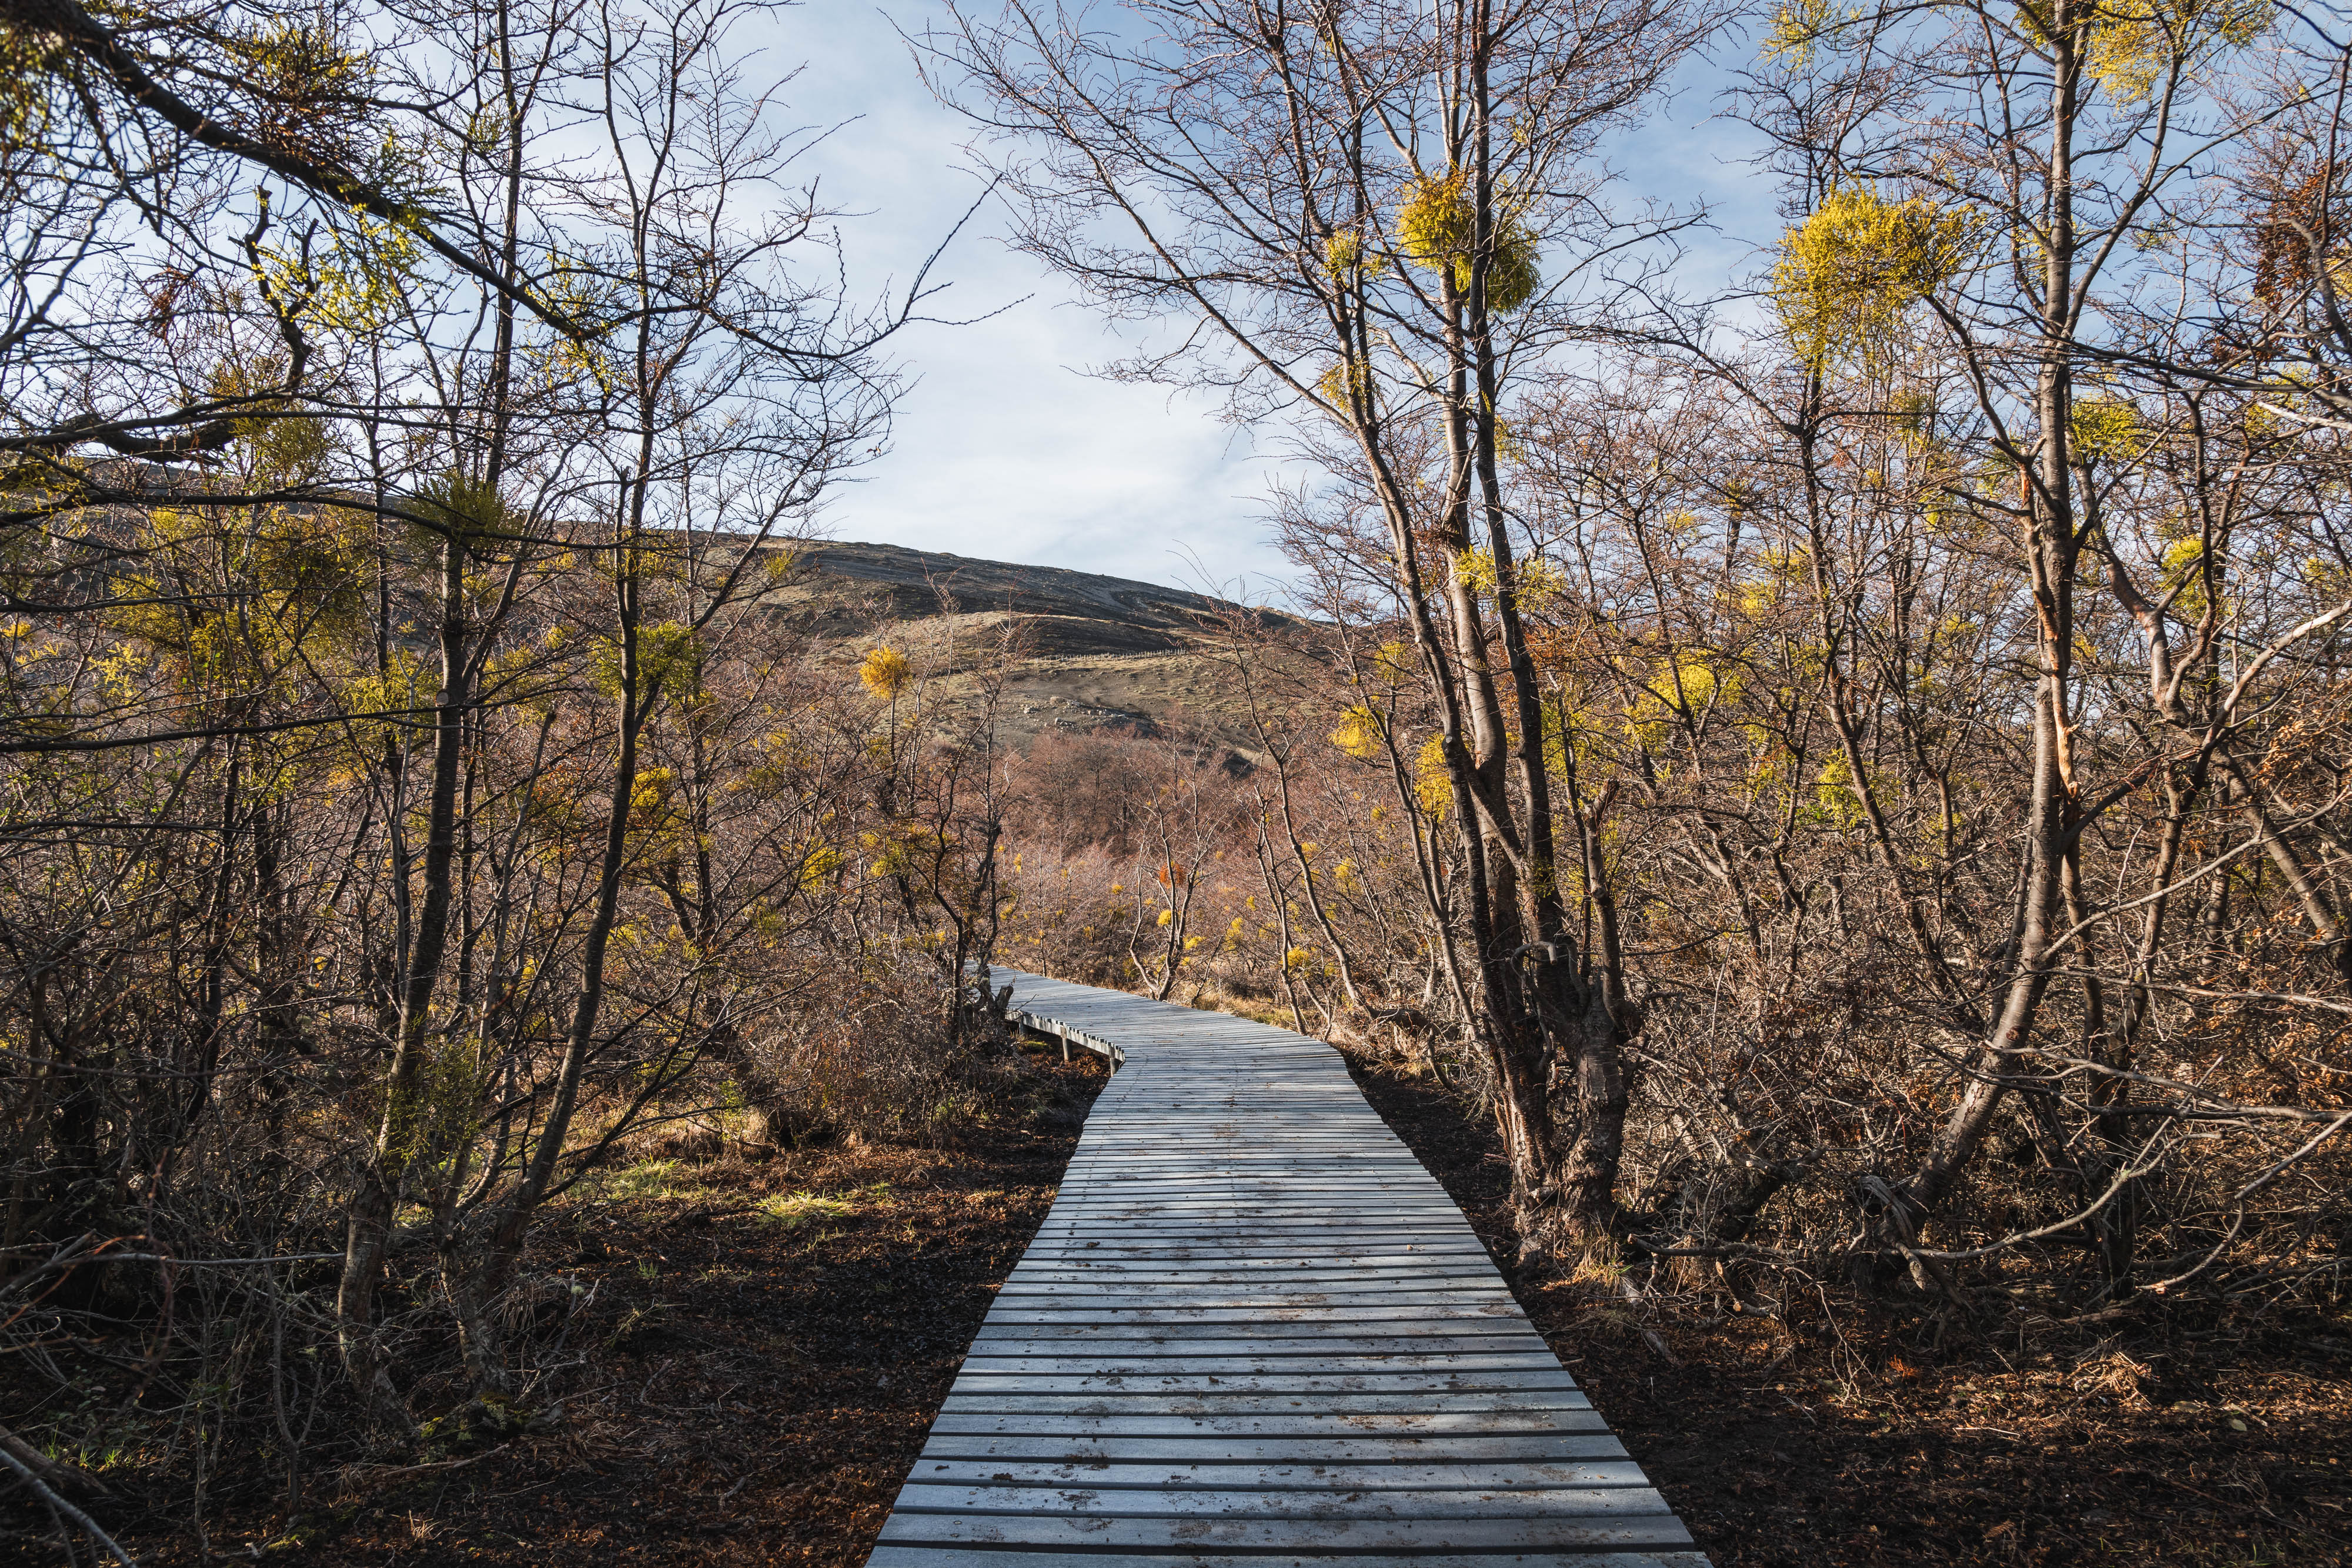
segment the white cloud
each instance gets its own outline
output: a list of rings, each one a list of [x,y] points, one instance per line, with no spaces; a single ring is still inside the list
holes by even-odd
[[[837,536],[1197,587],[1201,568],[1220,583],[1246,577],[1255,598],[1287,574],[1267,538],[1264,500],[1281,465],[1248,434],[1223,423],[1210,401],[1087,376],[1085,368],[1119,357],[1122,341],[1057,278],[1004,246],[1003,212],[984,206],[944,256],[931,280],[952,285],[930,305],[934,316],[988,319],[966,326],[917,325],[896,342],[905,366],[919,381],[898,409],[893,448],[835,499],[827,522]],[[750,74],[808,66],[782,92],[792,122],[842,126],[809,156],[831,201],[859,214],[843,225],[853,288],[871,298],[893,281],[900,290],[982,190],[963,147],[971,129],[924,89],[891,18],[912,32],[936,14],[929,0],[897,0],[888,16],[865,0],[816,0],[778,14]],[[1684,286],[1712,292],[1748,263],[1757,241],[1777,233],[1769,177],[1745,164],[1759,145],[1753,133],[1712,116],[1725,74],[1703,61],[1680,72],[1676,99],[1648,125],[1613,139],[1608,155],[1623,174],[1617,199],[1685,204],[1702,193],[1715,202],[1725,233],[1689,235]]]
[[[1266,540],[1263,502],[1274,465],[1204,400],[1083,374],[1122,353],[1122,343],[1054,277],[1003,244],[1003,213],[985,206],[950,247],[931,279],[952,285],[929,306],[935,317],[987,319],[967,326],[916,325],[895,342],[917,383],[898,409],[892,450],[836,497],[826,520],[836,536],[1192,586],[1191,552],[1219,579],[1279,577],[1284,566]],[[782,13],[752,72],[810,62],[784,92],[793,121],[826,124],[856,117],[810,155],[831,201],[862,214],[843,225],[854,289],[871,296],[892,281],[900,291],[982,189],[961,148],[970,128],[923,89],[904,46],[880,11],[854,0],[824,0]],[[910,28],[929,11],[919,5],[895,13]]]

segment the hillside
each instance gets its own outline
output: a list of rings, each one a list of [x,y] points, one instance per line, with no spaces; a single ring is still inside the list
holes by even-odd
[[[990,653],[1011,622],[1024,653],[1009,674],[1006,737],[1016,745],[1048,732],[1179,730],[1247,753],[1253,740],[1222,650],[1229,645],[1223,620],[1240,606],[1205,595],[1113,577],[873,543],[825,542],[802,550],[803,571],[779,599],[786,613],[812,631],[840,641],[845,659],[884,639],[943,667],[950,683],[969,682],[974,661]],[[1311,623],[1280,612],[1260,612],[1278,640],[1303,652]]]

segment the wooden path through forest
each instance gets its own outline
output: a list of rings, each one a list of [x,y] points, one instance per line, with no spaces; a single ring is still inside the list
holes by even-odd
[[[1051,1212],[988,1314],[869,1561],[869,1568],[1039,1568],[1039,1564],[1330,1563],[1411,1560],[1424,1568],[1574,1563],[1583,1568],[1707,1568],[1690,1537],[1531,1326],[1456,1206],[1371,1109],[1333,1050],[1308,1038],[1230,1017],[1002,970],[1023,1023],[1111,1055],[1121,1064],[1096,1103]]]

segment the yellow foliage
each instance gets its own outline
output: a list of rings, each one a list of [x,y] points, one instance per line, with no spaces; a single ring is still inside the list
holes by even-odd
[[[207,380],[210,395],[225,403],[240,403],[244,415],[232,423],[240,447],[255,477],[287,482],[315,478],[332,450],[324,422],[299,412],[287,400],[270,395],[285,383],[287,366],[282,356],[266,355],[248,360],[226,358],[215,365]]]
[[[934,865],[957,846],[957,837],[919,826],[904,827],[887,840],[871,832],[861,837],[867,848],[878,848],[881,852],[870,866],[870,873],[877,878],[904,878],[922,869],[927,862]]]
[[[0,26],[0,152],[36,148],[43,142],[51,123],[50,88],[52,63],[62,60],[65,52],[61,41],[54,34]]]
[[[294,600],[314,622],[348,629],[356,626],[367,607],[369,568],[364,535],[333,514],[272,508],[250,536],[250,572],[253,584],[278,601]]]
[[[1325,262],[1329,274],[1343,285],[1352,285],[1360,280],[1378,277],[1383,269],[1382,258],[1364,247],[1361,235],[1351,229],[1335,231],[1325,242]]]
[[[314,246],[306,254],[260,246],[259,279],[273,299],[310,321],[343,333],[378,332],[400,318],[405,307],[404,286],[423,258],[422,246],[411,229],[362,214],[352,214],[350,228],[330,230],[323,252]]]
[[[1451,809],[1454,801],[1454,789],[1446,758],[1443,737],[1432,737],[1417,753],[1414,768],[1414,795],[1416,802],[1424,813],[1433,818],[1441,817]]]
[[[1528,453],[1516,428],[1507,422],[1498,418],[1494,423],[1494,439],[1498,461],[1507,464],[1522,464],[1527,461]]]
[[[2205,586],[2207,557],[2202,538],[2192,534],[2173,540],[2162,549],[2159,559],[2161,588],[2167,592],[2179,591],[2173,603],[2185,615],[2201,618],[2209,603]],[[2220,562],[2215,560],[2213,577],[2221,576]]]
[[[2206,47],[2242,47],[2268,30],[2275,16],[2274,0],[2106,0],[2075,25],[2083,27],[2079,46],[2085,70],[2121,105],[2134,104],[2150,99],[2158,80]],[[2048,0],[2023,0],[2015,8],[2021,31],[2046,50],[2052,43],[2053,13]]]
[[[1716,656],[1705,650],[1684,650],[1670,660],[1659,660],[1652,677],[1628,710],[1627,734],[1640,745],[1655,751],[1672,740],[1677,717],[1695,717],[1718,702],[1735,702],[1744,686],[1741,673],[1726,660],[1719,669]]]
[[[1832,15],[1829,0],[1797,0],[1794,5],[1782,5],[1761,48],[1762,57],[1773,63],[1799,68],[1812,63],[1822,37],[1832,26]]]
[[[1354,705],[1344,711],[1339,725],[1328,736],[1333,744],[1357,759],[1370,760],[1381,755],[1384,748],[1385,721],[1377,710],[1367,705]]]
[[[870,651],[858,666],[859,679],[868,692],[879,700],[895,701],[911,681],[913,670],[911,661],[903,653],[886,645],[880,645]]]
[[[1172,909],[1163,908],[1159,914],[1156,924],[1160,927],[1164,928],[1170,926],[1173,923],[1174,915]]]
[[[1284,956],[1284,963],[1286,969],[1297,971],[1305,969],[1314,957],[1311,951],[1303,947],[1292,947],[1286,951]]]
[[[702,653],[700,641],[691,627],[672,621],[643,624],[636,630],[636,698],[642,702],[648,695],[665,692],[676,697],[689,690],[698,673]],[[591,674],[596,687],[605,697],[618,701],[623,690],[624,646],[618,638],[600,638],[593,651]]]
[[[390,651],[384,670],[353,679],[345,685],[341,697],[344,711],[352,715],[413,714],[415,710],[431,708],[438,694],[438,676],[420,654],[395,645]],[[360,740],[380,742],[410,727],[394,721],[355,722],[353,728]]]
[[[2078,396],[2073,402],[2069,423],[2069,444],[2075,462],[2086,464],[2092,461],[2120,462],[2137,455],[2145,445],[2137,408],[2128,399],[2118,396]]]
[[[1426,269],[1446,272],[1457,292],[1466,294],[1472,282],[1477,217],[1467,170],[1444,175],[1424,177],[1412,183],[1396,217],[1398,250]],[[1533,298],[1540,283],[1538,238],[1519,215],[1499,211],[1492,217],[1492,252],[1485,274],[1486,308],[1497,314],[1515,310]]]
[[[178,655],[178,674],[194,685],[251,693],[286,677],[304,649],[316,649],[323,634],[355,630],[367,605],[364,547],[340,515],[276,509],[204,510],[157,509],[150,517],[157,559],[175,562],[182,571],[239,581],[250,593],[174,601],[163,579],[128,572],[121,582],[124,603],[106,612],[104,623],[118,633]]]
[[[1937,410],[1933,394],[1925,389],[1912,389],[1897,392],[1891,400],[1891,411],[1897,434],[1907,447],[1923,448],[1933,444]]]
[[[667,807],[676,782],[674,769],[647,768],[638,775],[630,795],[630,814],[640,827],[656,826],[667,814]]]
[[[118,642],[110,653],[95,661],[106,701],[116,707],[127,706],[138,698],[147,661],[139,652]],[[28,622],[17,622],[10,630],[11,639],[22,636],[31,629]],[[17,650],[11,649],[8,662],[18,662]]]
[[[347,161],[362,151],[357,140],[371,111],[369,57],[349,47],[332,26],[307,19],[273,18],[249,34],[226,36],[222,41],[242,80],[254,91],[251,133],[272,148],[310,157]]]
[[[1566,595],[1569,587],[1565,576],[1541,557],[1533,557],[1512,563],[1516,580],[1515,603],[1523,611],[1538,611]],[[1497,593],[1499,574],[1495,554],[1489,548],[1465,551],[1455,558],[1455,571],[1474,591],[1492,599]]]
[[[416,535],[428,542],[452,538],[478,557],[496,552],[502,545],[510,546],[523,527],[493,485],[457,471],[436,476],[421,485],[407,507]]]
[[[2106,87],[2117,102],[2129,104],[2149,98],[2158,77],[2168,68],[2172,57],[2172,41],[2166,27],[2155,16],[2102,16],[2092,25],[2086,53],[2088,73]]]
[[[1377,405],[1376,390],[1369,365],[1353,358],[1332,364],[1318,379],[1316,384],[1318,392],[1331,407],[1344,414],[1374,411]]]
[[[1978,226],[1964,214],[1944,212],[1922,196],[1889,203],[1863,186],[1849,186],[1832,192],[1810,217],[1785,235],[1773,281],[1774,303],[1791,342],[1808,364],[1820,371],[1853,358],[1875,365],[1892,357],[1905,316],[1965,265]]]
[[[1600,759],[1595,724],[1583,709],[1569,707],[1566,699],[1545,704],[1542,712],[1542,752],[1545,767],[1550,775],[1566,779],[1572,768],[1580,775],[1590,778],[1589,769]]]
[[[803,891],[814,892],[831,883],[838,874],[844,862],[842,855],[830,846],[817,845],[807,850],[803,855],[798,881]]]
[[[591,330],[625,308],[620,285],[597,264],[550,251],[537,284],[542,298],[562,317]],[[616,339],[600,335],[580,336],[565,333],[533,341],[529,360],[550,384],[582,383],[609,391],[617,384],[620,375],[614,349]]]
[[[1739,582],[1733,591],[1736,603],[1741,613],[1750,617],[1759,618],[1768,614],[1780,603],[1784,585],[1773,576]]]
[[[1821,819],[1849,830],[1860,826],[1866,818],[1862,795],[1855,789],[1853,774],[1844,756],[1841,753],[1833,755],[1817,777],[1816,790]]]

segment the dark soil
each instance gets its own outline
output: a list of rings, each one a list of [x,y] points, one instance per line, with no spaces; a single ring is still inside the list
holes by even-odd
[[[2352,1338],[2339,1323],[2189,1329],[2152,1317],[2084,1333],[2064,1328],[1981,1328],[1965,1343],[1947,1325],[1940,1351],[1921,1317],[1825,1291],[1807,1322],[1635,1312],[1591,1284],[1520,1277],[1502,1207],[1508,1179],[1495,1136],[1436,1086],[1359,1058],[1350,1062],[1370,1101],[1465,1209],[1540,1330],[1719,1568],[1822,1568],[1847,1564],[2154,1564],[2242,1568],[2352,1563]],[[1643,1329],[1659,1336],[1672,1361],[1646,1343]]]
[[[862,1564],[993,1295],[1049,1208],[1087,1109],[1107,1075],[1097,1058],[1068,1063],[1037,1054],[1026,1103],[934,1148],[835,1146],[750,1164],[734,1157],[661,1171],[663,1190],[573,1205],[553,1228],[571,1254],[561,1278],[594,1292],[588,1358],[552,1431],[434,1462],[359,1468],[310,1483],[321,1506],[301,1518],[225,1516],[209,1530],[213,1558],[327,1565],[641,1563],[645,1564]],[[131,1527],[123,1539],[152,1568],[204,1560],[181,1521]]]

